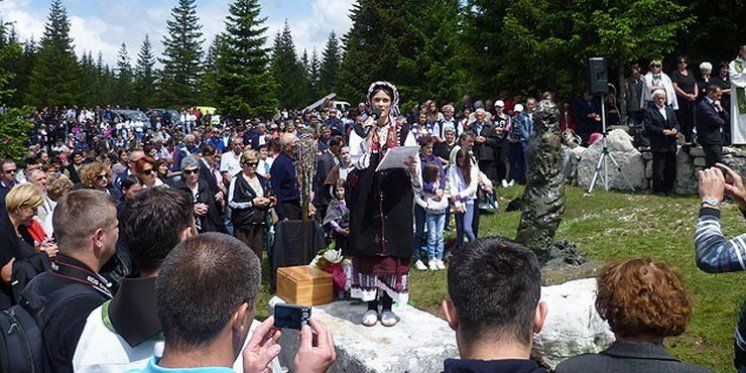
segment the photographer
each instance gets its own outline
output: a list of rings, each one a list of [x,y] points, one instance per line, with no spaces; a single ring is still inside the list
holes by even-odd
[[[720,205],[726,194],[737,203],[742,214],[746,217],[746,188],[740,175],[725,165],[718,163],[715,168],[710,168],[699,172],[699,194],[702,200],[699,217],[696,224],[695,239],[695,248],[697,265],[702,270],[709,273],[734,272],[746,270],[746,233],[730,240],[726,240],[722,233],[720,217]],[[735,356],[734,363],[737,369],[742,370],[746,369],[746,303],[742,306],[735,333]]]
[[[177,246],[164,261],[155,286],[158,314],[165,339],[165,347],[162,357],[153,356],[141,372],[191,372],[222,371],[229,372],[237,357],[242,354],[244,372],[266,372],[270,369],[269,365],[281,351],[279,344],[280,331],[272,327],[275,318],[270,316],[258,327],[244,347],[255,313],[255,306],[260,288],[261,274],[260,262],[247,246],[235,238],[220,233],[205,233],[188,239]],[[304,326],[300,334],[300,347],[295,357],[295,372],[324,372],[336,359],[333,338],[320,322],[310,318],[308,326]]]

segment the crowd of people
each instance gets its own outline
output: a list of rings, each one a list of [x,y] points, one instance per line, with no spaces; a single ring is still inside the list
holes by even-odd
[[[46,108],[34,113],[25,160],[3,159],[0,180],[0,309],[25,309],[39,317],[44,368],[49,371],[122,371],[133,368],[156,372],[166,368],[220,366],[260,372],[277,362],[279,333],[268,318],[249,335],[261,279],[261,261],[271,247],[277,225],[305,219],[318,222],[327,240],[352,259],[350,296],[368,302],[361,324],[395,326],[399,320],[391,305],[408,301],[409,269],[440,271],[449,263],[448,283],[450,298],[442,304],[449,323],[456,331],[462,360],[446,360],[445,371],[542,371],[540,366],[529,360],[532,332],[539,332],[548,308],[539,302],[540,276],[534,253],[507,239],[478,239],[480,211],[494,201],[495,188],[525,183],[528,166],[525,153],[532,135],[537,98],[501,93],[498,98],[474,101],[468,94],[458,103],[423,102],[407,114],[399,112],[399,93],[391,82],[374,82],[362,103],[344,114],[331,107],[284,118],[231,121],[193,112],[178,116],[149,109],[149,120],[133,125],[112,108]],[[739,176],[720,164],[722,144],[727,140],[728,107],[717,79],[727,80],[728,70],[721,67],[718,79],[703,75],[706,84],[692,84],[683,58],[670,79],[655,60],[644,77],[635,64],[627,81],[629,126],[643,128],[653,155],[655,192],[670,193],[679,129],[687,140],[703,146],[710,168],[700,176],[721,188],[701,186],[707,192],[697,232],[698,263],[706,270],[725,271],[742,270],[744,249],[736,240],[726,242],[717,228],[723,192],[746,201],[746,192]],[[651,371],[655,363],[666,369],[698,371],[672,358],[661,345],[663,338],[683,333],[692,311],[688,296],[674,268],[645,258],[608,265],[599,275],[598,311],[610,324],[618,341],[602,354],[574,358],[558,366],[557,371],[598,370],[624,359],[630,371]],[[335,359],[333,337],[315,319],[301,331],[301,347],[294,363],[299,371],[324,371]],[[588,93],[559,106],[561,130],[576,131],[585,145],[596,140],[601,124],[596,98]],[[418,153],[397,169],[377,170],[388,151],[398,147],[417,147]],[[299,162],[301,149],[310,140],[316,152],[312,166]],[[457,235],[449,251],[444,238],[453,221]],[[301,181],[308,166],[314,170],[310,186]],[[649,293],[649,297],[629,304],[629,294]],[[555,101],[554,93],[545,92],[540,99]],[[606,106],[612,115],[617,106]]]

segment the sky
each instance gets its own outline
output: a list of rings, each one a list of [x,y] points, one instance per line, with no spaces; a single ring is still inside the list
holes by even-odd
[[[76,52],[79,56],[85,51],[93,51],[94,58],[101,52],[105,62],[115,66],[117,53],[122,43],[126,44],[132,64],[135,64],[137,53],[147,32],[158,57],[163,50],[162,40],[166,31],[166,21],[170,19],[170,10],[177,4],[178,0],[62,0],[71,23],[71,34]],[[268,47],[272,45],[275,34],[283,28],[286,19],[289,24],[298,56],[307,48],[310,57],[313,47],[321,55],[326,41],[332,29],[339,37],[347,32],[352,25],[348,15],[353,0],[261,0],[262,15],[267,18],[265,25],[269,27],[266,35]],[[51,0],[1,0],[0,5],[0,20],[13,23],[22,40],[33,37],[37,42],[42,36]],[[196,4],[204,39],[203,48],[205,52],[216,34],[223,31],[230,0],[197,0]]]

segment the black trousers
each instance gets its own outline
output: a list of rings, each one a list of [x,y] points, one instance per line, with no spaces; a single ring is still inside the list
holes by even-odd
[[[694,127],[694,118],[695,102],[691,101],[681,98],[679,98],[679,108],[676,112],[677,116],[677,119],[681,129],[681,132],[684,136],[687,143],[692,142],[692,131]]]
[[[503,180],[507,180],[507,143],[502,141],[496,148],[496,157],[497,155],[496,164],[497,178],[495,179],[499,184]]]
[[[672,193],[676,174],[676,152],[666,152],[664,153],[653,153],[653,191],[656,193],[664,193],[668,194]]]
[[[709,167],[714,167],[716,163],[723,163],[722,150],[722,145],[702,144],[702,147],[705,155],[706,163],[706,167],[711,168]]]
[[[494,160],[488,159],[490,160],[481,160],[478,162],[479,170],[485,174],[490,180],[495,180],[496,174],[496,168]]]

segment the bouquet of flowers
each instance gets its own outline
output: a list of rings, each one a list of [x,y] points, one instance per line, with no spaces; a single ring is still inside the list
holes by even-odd
[[[348,283],[347,278],[350,273],[351,263],[349,259],[344,258],[341,250],[337,250],[334,241],[328,247],[319,251],[316,257],[312,260],[311,265],[312,265],[332,275],[334,290],[338,297],[342,297],[347,288]]]

